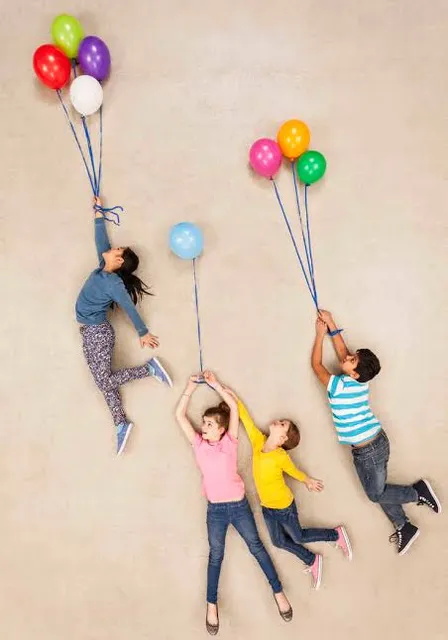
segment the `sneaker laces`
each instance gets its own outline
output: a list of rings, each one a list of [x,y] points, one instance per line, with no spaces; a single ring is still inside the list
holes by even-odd
[[[427,505],[431,508],[435,508],[434,507],[433,503],[424,496],[419,496],[417,504],[417,506]]]
[[[397,530],[389,537],[389,541],[390,543],[394,543],[400,546],[402,541],[402,535],[401,530]]]

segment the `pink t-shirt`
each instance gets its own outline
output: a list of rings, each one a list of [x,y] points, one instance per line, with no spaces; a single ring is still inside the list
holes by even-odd
[[[210,502],[224,502],[237,501],[243,499],[245,492],[244,483],[237,471],[237,457],[238,441],[226,432],[219,442],[211,443],[203,439],[201,435],[197,433],[193,444],[193,448],[198,466],[202,474],[202,487],[203,493]]]

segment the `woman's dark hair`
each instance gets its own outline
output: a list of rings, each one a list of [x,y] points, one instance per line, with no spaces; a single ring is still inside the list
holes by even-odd
[[[378,357],[369,349],[364,348],[358,350],[356,353],[358,357],[359,361],[355,371],[358,373],[359,377],[357,378],[358,382],[363,383],[372,379],[381,371],[381,366]]]
[[[133,250],[128,247],[124,249],[122,257],[124,261],[121,267],[115,273],[123,280],[125,287],[134,303],[135,304],[142,299],[144,295],[152,295],[147,286],[139,277],[134,274],[139,265],[139,258]]]
[[[230,413],[230,408],[225,402],[221,402],[218,406],[211,407],[206,410],[203,415],[204,418],[207,417],[215,419],[219,426],[224,428],[225,432],[229,429]]]

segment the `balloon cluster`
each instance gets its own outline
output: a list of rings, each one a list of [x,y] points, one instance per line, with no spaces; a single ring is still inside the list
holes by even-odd
[[[277,201],[307,287],[311,295],[314,305],[318,309],[318,297],[316,283],[308,207],[308,188],[324,176],[326,169],[326,160],[321,152],[313,150],[308,150],[311,136],[308,126],[300,120],[294,119],[283,123],[277,134],[277,141],[267,138],[258,139],[250,148],[249,161],[254,171],[258,174],[271,180]],[[294,231],[287,214],[274,177],[280,169],[284,157],[289,160],[292,174],[300,232],[299,237]],[[297,177],[304,185],[303,216],[300,201],[300,186]],[[299,247],[302,240],[302,251]]]
[[[299,179],[305,184],[310,185],[321,179],[326,172],[326,160],[322,153],[308,149],[310,142],[310,131],[307,125],[299,120],[294,119],[286,122],[279,129],[277,136],[277,141],[269,138],[262,138],[254,142],[250,150],[249,157],[250,163],[254,171],[261,176],[271,179],[276,175],[281,166],[283,156],[294,163],[297,159],[296,169]]]
[[[96,36],[84,36],[83,27],[75,17],[65,14],[55,17],[51,27],[51,33],[54,44],[44,44],[35,51],[33,58],[33,65],[36,75],[43,84],[56,92],[81,156],[94,195],[99,197],[102,172],[103,126],[102,108],[103,100],[103,89],[101,83],[109,76],[111,64],[110,52],[105,42]],[[80,115],[88,153],[84,151],[78,136],[75,125],[63,97],[62,90],[70,81],[73,70],[73,77],[69,92],[71,102],[76,112]],[[96,163],[89,129],[87,117],[99,111],[99,159]],[[103,213],[105,219],[118,225],[120,221],[119,211],[124,211],[121,206],[105,208],[96,204],[95,208]],[[114,217],[107,217],[108,212]]]
[[[96,112],[101,107],[103,100],[103,90],[100,82],[107,78],[110,71],[111,59],[109,50],[105,42],[96,36],[90,36],[84,37],[83,27],[75,17],[63,14],[55,18],[51,27],[51,33],[54,44],[44,44],[35,51],[33,58],[34,71],[41,82],[48,87],[54,90],[61,90],[70,80],[72,68],[76,70],[76,63],[78,63],[84,75],[75,77],[70,87],[70,97],[73,107],[83,116],[89,116]]]

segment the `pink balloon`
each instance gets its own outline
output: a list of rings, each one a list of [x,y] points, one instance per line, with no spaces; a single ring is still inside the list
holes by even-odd
[[[256,141],[251,147],[249,157],[250,163],[254,171],[260,175],[267,178],[272,178],[279,169],[282,161],[282,154],[279,146],[276,141],[267,138],[263,138]]]

